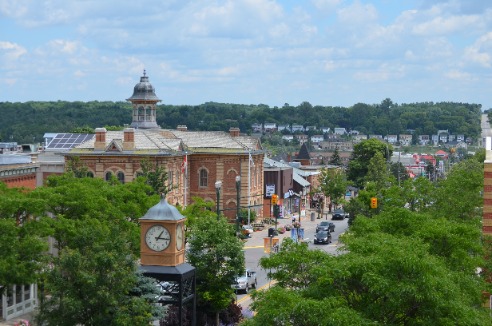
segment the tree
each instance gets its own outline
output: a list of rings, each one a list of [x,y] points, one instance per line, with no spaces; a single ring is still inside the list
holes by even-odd
[[[245,268],[243,245],[242,241],[235,236],[233,226],[228,223],[226,219],[222,217],[218,219],[215,213],[208,213],[200,215],[203,209],[199,207],[193,207],[186,210],[198,212],[196,218],[192,219],[192,224],[187,226],[192,230],[189,238],[189,250],[187,256],[188,262],[196,268],[197,306],[197,312],[204,318],[208,319],[215,315],[218,323],[219,313],[229,307],[233,294],[232,284],[235,276],[239,275]]]
[[[374,156],[370,160],[367,169],[367,173],[364,179],[367,182],[373,182],[375,186],[378,193],[385,188],[389,186],[390,182],[390,174],[385,160],[381,152],[375,152]]]
[[[142,177],[145,177],[146,183],[152,187],[153,191],[151,194],[159,194],[165,195],[172,190],[172,185],[167,185],[168,176],[165,168],[157,163],[153,164],[150,160],[145,159],[140,162],[142,170]]]
[[[136,287],[138,278],[137,273],[136,256],[132,255],[131,243],[126,235],[127,231],[119,225],[103,220],[92,218],[87,218],[83,220],[72,220],[59,217],[55,225],[55,233],[57,240],[66,245],[60,248],[57,257],[53,257],[53,268],[47,272],[44,288],[50,295],[41,303],[37,319],[40,324],[59,325],[121,325],[126,324],[141,325],[150,323],[153,319],[152,314],[155,310],[155,301],[142,296],[134,296],[130,295],[131,290]]]
[[[399,183],[400,184],[406,180],[410,178],[405,167],[401,162],[393,162],[391,163],[390,164],[390,172]]]
[[[45,266],[47,259],[45,253],[48,248],[46,237],[51,234],[50,223],[49,219],[40,217],[36,219],[32,218],[33,214],[37,217],[44,209],[43,203],[37,200],[31,200],[28,193],[20,189],[10,189],[2,182],[0,182],[0,293],[1,296],[8,287],[17,284],[27,284],[36,283],[41,272]]]
[[[445,179],[440,180],[436,188],[435,195],[436,201],[432,207],[435,212],[451,218],[468,219],[472,219],[481,216],[480,212],[477,208],[482,207],[483,203],[481,192],[483,189],[483,163],[477,161],[473,159],[469,159],[461,162],[454,165],[448,174]]]
[[[321,171],[319,181],[320,179],[320,186],[321,190],[326,197],[330,197],[331,201],[336,205],[339,205],[340,201],[343,197],[345,195],[348,184],[344,171],[340,169],[332,169],[322,168]]]
[[[370,160],[374,157],[377,152],[379,152],[387,159],[392,156],[393,149],[391,145],[374,138],[366,140],[354,145],[354,150],[351,156],[348,166],[347,179],[354,182],[357,187],[363,188],[364,184],[364,179],[367,173]]]
[[[329,164],[337,166],[342,166],[343,164],[343,163],[340,157],[339,153],[338,146],[337,146],[334,151],[333,154],[330,159]]]

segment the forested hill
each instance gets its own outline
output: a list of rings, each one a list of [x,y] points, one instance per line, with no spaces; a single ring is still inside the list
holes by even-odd
[[[159,105],[157,112],[157,123],[164,128],[175,128],[179,125],[186,125],[189,130],[217,130],[228,131],[230,127],[239,127],[242,132],[251,132],[251,124],[270,122],[281,124],[299,124],[305,126],[330,127],[342,127],[348,130],[356,130],[365,134],[378,134],[382,135],[408,133],[408,130],[414,130],[416,134],[434,134],[439,130],[448,130],[453,134],[461,134],[476,139],[480,134],[480,125],[481,105],[475,104],[446,102],[436,103],[431,102],[404,104],[395,104],[390,99],[386,99],[379,104],[370,104],[358,103],[350,107],[313,106],[306,101],[295,107],[287,104],[281,107],[270,107],[266,105],[253,105],[229,104],[209,102],[195,106],[187,106]],[[2,118],[0,122],[0,142],[14,141],[21,143],[41,142],[44,132],[75,132],[84,126],[88,130],[93,128],[107,126],[121,126],[131,123],[131,104],[126,102],[70,102],[58,101],[56,102],[30,102],[20,103],[0,102],[0,110]]]

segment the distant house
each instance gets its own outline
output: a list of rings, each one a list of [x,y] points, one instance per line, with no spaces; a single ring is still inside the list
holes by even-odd
[[[306,126],[306,130],[305,128],[306,131],[313,130],[317,130],[316,126]]]
[[[315,143],[319,143],[323,141],[324,141],[324,136],[322,135],[314,135],[312,136],[311,137],[311,142]]]
[[[303,132],[305,131],[304,126],[296,124],[293,124],[292,127],[292,132]]]
[[[465,136],[462,134],[458,134],[456,138],[456,141],[459,142],[464,142],[465,140]]]
[[[285,130],[290,131],[291,131],[290,126],[288,125],[278,125],[278,131],[280,132]]]
[[[448,137],[448,142],[455,142],[456,138],[456,135],[449,134]]]
[[[448,154],[444,151],[442,150],[438,150],[435,154],[435,156],[440,158],[442,159],[446,159],[448,158]]]
[[[330,132],[330,128],[328,127],[321,127],[321,130],[323,134],[328,133]]]
[[[345,128],[334,128],[334,134],[339,135],[343,135],[347,134],[347,132]]]
[[[374,135],[369,135],[369,139],[374,139],[383,140],[383,136],[381,135],[376,135],[372,134]]]
[[[412,141],[412,135],[406,134],[400,134],[398,138],[399,138],[399,142],[401,146],[407,146],[411,145]]]
[[[353,142],[355,143],[359,143],[364,140],[367,140],[368,139],[368,135],[360,134],[358,134],[353,136]]]
[[[434,146],[436,146],[438,144],[439,140],[439,135],[432,135],[431,138],[431,140]]]
[[[256,123],[252,124],[253,133],[254,132],[262,132],[263,130],[262,124]]]
[[[419,135],[418,137],[418,141],[420,145],[424,146],[429,144],[430,140],[430,139],[429,135]]]
[[[342,152],[343,151],[352,151],[353,149],[353,143],[350,141],[342,139],[329,139],[328,141],[324,141],[319,143],[319,145],[322,149],[327,150],[333,150],[337,149]]]
[[[289,142],[293,141],[294,137],[293,135],[284,135],[283,134],[282,139],[287,141]]]
[[[396,144],[398,140],[398,139],[397,135],[388,135],[384,137],[387,142],[391,144]]]
[[[264,126],[264,131],[267,132],[271,133],[272,132],[277,131],[277,124],[275,123],[265,123]]]
[[[359,135],[361,133],[357,130],[352,130],[348,133],[353,136],[355,135]]]
[[[446,133],[443,133],[439,134],[439,141],[443,143],[447,143],[448,141],[448,134]]]
[[[300,135],[295,135],[296,139],[298,140],[301,145],[307,142],[308,140],[308,136],[304,134],[298,134]]]

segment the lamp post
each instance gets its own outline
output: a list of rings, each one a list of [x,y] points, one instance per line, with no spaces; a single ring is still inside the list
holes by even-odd
[[[240,175],[237,175],[235,178],[236,183],[237,201],[236,220],[236,236],[239,236],[239,228],[240,210],[240,193],[241,179]]]
[[[220,215],[220,192],[222,185],[222,181],[217,181],[215,182],[216,194],[217,199],[216,204],[216,208],[217,218],[219,221]]]

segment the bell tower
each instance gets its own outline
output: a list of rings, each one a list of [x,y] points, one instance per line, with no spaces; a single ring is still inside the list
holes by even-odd
[[[143,75],[140,79],[140,82],[135,85],[133,95],[126,100],[132,103],[133,109],[131,128],[150,129],[160,128],[156,121],[156,104],[161,101],[156,95],[154,88],[150,82],[145,70],[144,69]]]

